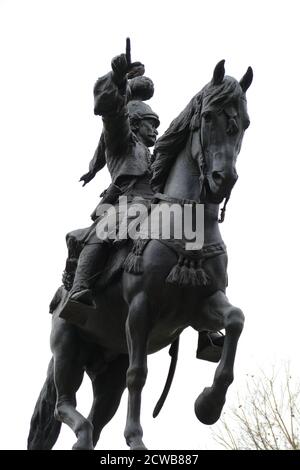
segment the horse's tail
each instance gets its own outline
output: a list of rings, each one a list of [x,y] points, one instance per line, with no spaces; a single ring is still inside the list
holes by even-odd
[[[153,414],[153,418],[157,417],[163,406],[171,386],[175,372],[178,357],[179,343],[179,335],[178,338],[172,343],[170,348],[169,353],[171,357],[171,361],[169,370],[166,382],[162,393],[154,409]]]
[[[54,413],[56,401],[56,391],[54,381],[54,362],[52,357],[48,367],[47,377],[36,404],[30,425],[30,429],[27,444],[28,450],[50,450],[54,445],[60,432],[61,423],[54,418]]]

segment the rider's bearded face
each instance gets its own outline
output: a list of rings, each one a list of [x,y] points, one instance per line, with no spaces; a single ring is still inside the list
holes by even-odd
[[[138,130],[136,133],[138,139],[148,147],[152,147],[155,144],[158,132],[157,129],[157,123],[155,119],[147,118],[140,121]]]

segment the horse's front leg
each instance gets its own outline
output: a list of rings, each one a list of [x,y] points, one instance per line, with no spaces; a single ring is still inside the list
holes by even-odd
[[[221,358],[220,362],[216,370],[212,386],[204,389],[195,402],[195,412],[197,417],[202,423],[211,425],[215,423],[219,418],[225,402],[227,390],[230,385],[233,381],[234,376],[233,372],[235,356],[239,337],[243,329],[244,319],[244,315],[240,309],[230,304],[227,298],[223,292],[219,291],[206,301],[205,307],[207,312],[212,311],[224,317],[224,325],[226,334]]]
[[[131,301],[129,305],[129,311],[126,326],[126,334],[129,353],[129,366],[127,372],[126,382],[128,390],[128,402],[127,419],[124,434],[127,443],[131,450],[145,450],[146,448],[142,440],[143,432],[140,421],[141,399],[141,393],[146,381],[147,373],[147,346],[150,327],[149,310],[146,294],[142,293],[138,293]]]

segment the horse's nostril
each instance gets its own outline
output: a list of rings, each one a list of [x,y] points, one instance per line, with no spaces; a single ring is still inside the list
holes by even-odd
[[[218,184],[222,183],[223,179],[222,174],[217,171],[213,171],[212,174],[212,176],[215,182]]]

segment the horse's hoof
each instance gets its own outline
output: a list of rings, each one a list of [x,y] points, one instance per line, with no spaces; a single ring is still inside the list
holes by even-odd
[[[139,440],[133,440],[129,443],[128,444],[130,448],[130,450],[138,451],[139,450],[147,450],[147,449],[142,440],[138,439]]]
[[[211,425],[217,422],[220,417],[225,401],[225,396],[223,392],[218,394],[216,390],[212,390],[212,387],[206,387],[203,391],[199,396],[195,402],[195,412],[196,416],[200,422],[207,425]]]
[[[94,448],[92,444],[88,444],[81,442],[78,441],[73,445],[72,450],[94,450]]]
[[[137,451],[144,451],[148,449],[144,446],[146,445],[141,444],[143,445],[139,445],[131,447],[130,450]]]

